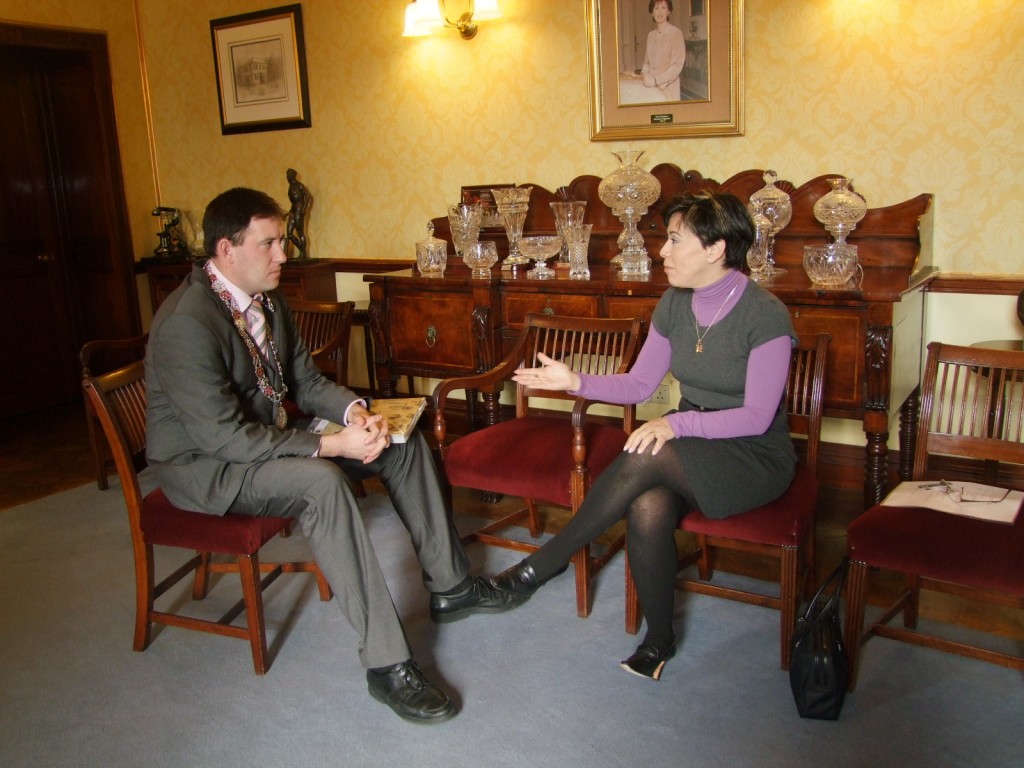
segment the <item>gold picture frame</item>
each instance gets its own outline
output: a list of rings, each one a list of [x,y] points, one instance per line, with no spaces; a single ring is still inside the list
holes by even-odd
[[[210,24],[222,130],[222,135],[297,128],[311,126],[301,8],[299,4],[212,20]]]
[[[743,135],[743,0],[674,0],[670,20],[687,19],[679,29],[686,44],[686,63],[678,81],[681,95],[675,100],[675,84],[660,84],[645,75],[649,67],[643,65],[647,32],[655,28],[648,10],[648,0],[588,0],[589,78],[591,109],[591,140],[599,141]]]

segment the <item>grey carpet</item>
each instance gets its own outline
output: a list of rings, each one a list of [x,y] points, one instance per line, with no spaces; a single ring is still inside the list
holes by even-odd
[[[859,688],[846,702],[839,722],[805,721],[796,716],[785,673],[777,667],[777,613],[702,596],[680,596],[676,607],[682,645],[658,684],[623,673],[617,664],[636,644],[623,627],[623,566],[621,556],[601,575],[591,618],[576,618],[571,573],[555,581],[517,611],[440,626],[432,624],[411,549],[384,496],[372,493],[363,503],[390,585],[421,665],[454,692],[463,712],[448,724],[429,727],[407,724],[369,697],[353,645],[353,634],[334,604],[322,604],[307,578],[282,576],[266,598],[274,665],[263,679],[254,675],[246,643],[177,629],[162,629],[146,653],[132,652],[133,578],[131,551],[120,492],[87,485],[0,514],[0,766],[420,766],[427,768],[614,766],[780,766],[1021,766],[1024,762],[1020,717],[1024,705],[1021,673],[881,639],[869,643]],[[474,570],[492,573],[518,560],[514,552],[472,546]],[[224,576],[208,599],[210,612],[235,600],[235,584]],[[305,548],[297,537],[272,544],[280,551]]]

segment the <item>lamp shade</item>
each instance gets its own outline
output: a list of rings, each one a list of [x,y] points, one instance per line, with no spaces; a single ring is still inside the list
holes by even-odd
[[[501,12],[498,4],[498,0],[475,0],[474,6],[473,19],[476,21],[484,21],[496,19],[501,17]]]
[[[437,0],[417,0],[416,5],[420,7],[417,12],[417,25],[426,29],[428,33],[434,29],[445,27],[445,20],[441,12],[439,4]]]
[[[420,10],[419,5],[416,0],[412,0],[407,6],[405,16],[405,23],[403,36],[425,36],[431,34],[430,28],[419,24],[420,16]]]

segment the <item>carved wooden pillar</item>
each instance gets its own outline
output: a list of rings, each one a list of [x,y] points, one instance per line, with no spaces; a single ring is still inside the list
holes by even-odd
[[[881,501],[885,494],[887,484],[888,420],[893,329],[891,325],[882,326],[872,325],[867,328],[865,348],[865,411],[863,422],[866,440],[865,493],[865,506],[870,506]]]

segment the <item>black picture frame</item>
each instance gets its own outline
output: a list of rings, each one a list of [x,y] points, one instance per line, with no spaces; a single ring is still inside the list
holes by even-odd
[[[287,6],[212,20],[210,24],[221,125],[223,135],[311,127],[311,122],[301,7],[296,4]]]

